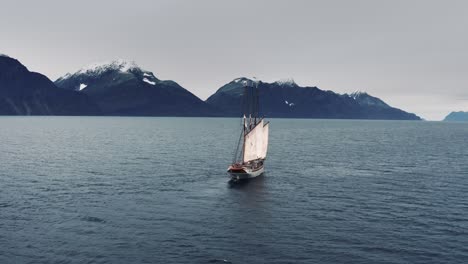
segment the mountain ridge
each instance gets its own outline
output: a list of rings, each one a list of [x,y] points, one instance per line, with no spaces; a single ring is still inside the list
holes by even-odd
[[[70,91],[64,91],[55,86],[54,83],[45,76],[39,73],[29,71],[26,67],[17,60],[3,54],[0,58],[0,115],[96,115],[100,114],[98,107],[85,95]]]
[[[105,115],[151,116],[215,116],[216,113],[213,108],[174,81],[170,80],[160,80],[150,71],[145,70],[141,68],[134,62],[119,59],[106,63],[97,63],[86,66],[73,73],[68,73],[62,77],[58,78],[54,83],[59,87],[66,90],[73,90],[87,95],[93,99],[99,106]]]
[[[358,92],[350,94],[339,94],[332,91],[322,90],[314,86],[299,86],[291,79],[287,81],[264,82],[243,77],[239,77],[224,85],[205,101],[210,104],[221,109],[231,116],[236,116],[240,114],[242,87],[247,84],[253,84],[258,86],[261,102],[262,114],[269,117],[318,118],[349,119],[367,119],[422,120],[418,116],[390,106],[378,98],[363,92]]]
[[[0,114],[17,115],[43,114],[52,115],[102,115],[125,116],[240,116],[240,102],[244,85],[259,85],[261,113],[269,117],[368,119],[388,119],[421,120],[418,116],[390,106],[380,99],[363,92],[356,92],[348,94],[339,94],[332,91],[322,90],[314,86],[300,86],[292,78],[279,80],[271,83],[239,77],[224,85],[204,101],[172,80],[160,80],[152,72],[141,68],[135,62],[119,59],[104,63],[95,63],[81,68],[74,72],[66,74],[53,82],[42,74],[31,72],[17,60],[6,55],[0,55],[0,98]]]

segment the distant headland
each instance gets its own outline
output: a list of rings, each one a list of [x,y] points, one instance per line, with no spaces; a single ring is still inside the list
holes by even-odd
[[[452,112],[448,115],[445,117],[444,121],[451,121],[464,122],[468,122],[468,112],[459,111],[457,112]]]

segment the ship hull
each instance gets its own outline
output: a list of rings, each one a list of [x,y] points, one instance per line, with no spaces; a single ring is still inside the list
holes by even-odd
[[[264,172],[264,167],[263,160],[259,161],[254,164],[234,164],[229,167],[227,172],[231,178],[231,179],[236,180],[240,180],[254,178],[259,176],[263,174]]]

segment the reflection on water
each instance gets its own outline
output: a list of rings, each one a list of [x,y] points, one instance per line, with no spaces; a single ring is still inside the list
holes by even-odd
[[[259,188],[263,188],[264,183],[265,179],[265,175],[263,174],[257,177],[248,179],[236,180],[230,179],[228,182],[228,187],[232,189],[245,189],[250,191],[252,188],[255,193],[255,189]]]
[[[232,205],[231,210],[237,214],[236,219],[255,219],[262,222],[270,213],[269,206],[270,205],[264,202],[269,199],[269,195],[267,184],[268,177],[265,173],[255,178],[228,182],[228,196],[231,201],[235,201]]]

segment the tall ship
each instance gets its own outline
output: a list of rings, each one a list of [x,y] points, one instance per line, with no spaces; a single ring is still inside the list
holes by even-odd
[[[249,81],[244,83],[243,92],[242,108],[241,131],[239,139],[236,145],[232,164],[229,166],[227,172],[233,180],[239,180],[251,178],[254,178],[264,173],[265,160],[267,155],[269,132],[269,122],[265,121],[263,117],[260,116],[260,111],[258,82]]]

